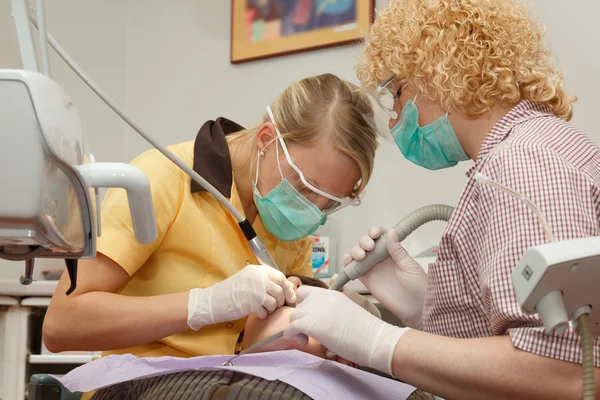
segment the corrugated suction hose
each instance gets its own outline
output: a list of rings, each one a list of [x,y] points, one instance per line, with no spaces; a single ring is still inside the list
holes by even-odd
[[[579,332],[581,339],[581,346],[583,365],[583,400],[595,400],[595,384],[594,357],[590,325],[589,314],[585,313],[577,318]]]
[[[345,267],[344,271],[339,276],[329,288],[333,290],[339,290],[351,280],[354,280],[367,273],[373,266],[387,258],[389,255],[386,244],[386,235],[384,234],[375,241],[375,246],[373,250],[368,252],[364,260],[360,261],[353,261]],[[420,208],[410,214],[394,227],[398,232],[399,241],[401,242],[413,232],[424,224],[434,221],[448,221],[454,209],[455,208],[447,205],[434,204]]]

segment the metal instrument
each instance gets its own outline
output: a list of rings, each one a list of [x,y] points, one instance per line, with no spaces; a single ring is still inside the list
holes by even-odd
[[[233,366],[232,361],[241,356],[250,353],[256,349],[262,347],[271,343],[278,339],[282,338],[284,335],[284,331],[281,331],[259,342],[240,352],[239,354],[235,355],[223,363],[222,366]]]

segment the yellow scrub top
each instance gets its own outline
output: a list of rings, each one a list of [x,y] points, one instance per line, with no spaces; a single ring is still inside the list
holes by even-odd
[[[158,238],[153,244],[142,245],[135,239],[125,190],[109,189],[102,206],[102,236],[98,239],[97,250],[120,265],[132,277],[120,293],[127,296],[151,296],[186,291],[195,288],[206,288],[235,274],[249,264],[257,263],[234,217],[214,197],[191,182],[191,178],[158,151],[151,150],[137,157],[131,164],[140,169],[148,176],[152,192],[158,232]],[[242,214],[243,209],[234,183],[225,135],[244,129],[238,125],[223,118],[208,122],[202,127],[196,140],[170,146],[171,151],[217,187]],[[233,354],[246,319],[234,321],[204,327],[197,331],[191,330],[164,338],[157,342],[105,352],[102,355],[130,353],[139,356],[170,356],[185,357],[205,355]],[[255,231],[264,241],[282,272],[312,276],[311,257],[311,240],[306,238],[293,242],[282,242],[266,230],[258,215],[253,224]]]

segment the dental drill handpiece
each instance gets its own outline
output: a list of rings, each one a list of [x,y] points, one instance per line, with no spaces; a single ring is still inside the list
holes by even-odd
[[[238,223],[242,231],[248,242],[248,244],[253,254],[257,260],[259,264],[273,268],[280,271],[277,265],[268,249],[260,237],[256,233],[248,220],[244,218],[244,220]]]
[[[383,234],[376,240],[373,250],[366,252],[366,257],[361,261],[354,260],[346,266],[344,270],[333,283],[329,288],[333,290],[339,290],[350,281],[357,279],[366,274],[373,266],[386,259],[389,255],[386,244],[387,234]],[[430,205],[421,208],[411,213],[404,219],[394,226],[398,233],[398,239],[401,242],[413,232],[421,226],[428,222],[435,221],[448,221],[454,208],[446,205]]]
[[[249,246],[253,254],[259,263],[261,265],[270,267],[276,270],[281,271],[278,267],[276,263],[268,249],[262,240],[255,232],[251,225],[247,219],[239,223],[239,225],[245,236],[248,241]],[[291,303],[286,300],[286,305],[293,307],[296,305]]]

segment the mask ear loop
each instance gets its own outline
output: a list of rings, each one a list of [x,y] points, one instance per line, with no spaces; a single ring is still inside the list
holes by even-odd
[[[268,145],[270,145],[275,139],[271,139],[265,146],[262,150],[257,150],[257,164],[255,177],[255,181],[254,183],[256,187],[258,185],[259,173],[260,160],[261,156],[264,156],[264,151]],[[279,165],[279,159],[277,156],[278,164]],[[281,173],[281,169],[279,166],[280,173]],[[283,179],[283,174],[282,177]]]
[[[261,150],[257,150],[257,165],[256,169],[255,182],[254,181],[255,187],[258,185],[259,169],[261,154]]]
[[[276,156],[278,168],[282,179],[283,180],[285,179],[284,175],[283,175],[280,163],[279,156],[279,139],[283,141],[283,139],[282,137],[278,137],[274,139],[276,144]]]

